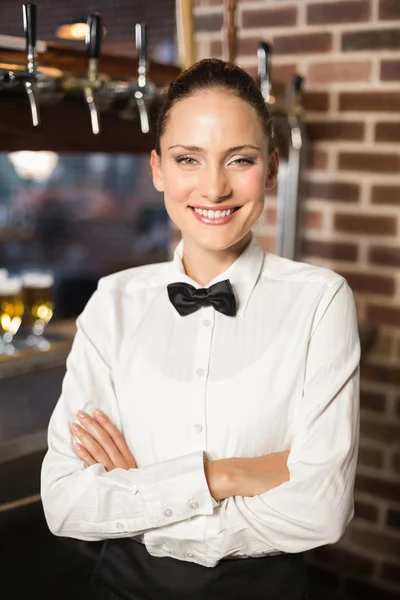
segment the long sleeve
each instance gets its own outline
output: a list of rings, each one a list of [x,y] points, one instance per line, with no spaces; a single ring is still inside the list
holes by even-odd
[[[232,497],[225,500],[216,510],[219,517],[218,529],[224,541],[223,552],[225,556],[237,550],[237,539],[254,555],[276,550],[287,552],[299,552],[336,541],[340,538],[353,515],[353,494],[358,448],[359,426],[359,367],[360,349],[355,306],[352,293],[345,281],[341,280],[326,291],[317,312],[308,348],[303,393],[295,419],[293,440],[288,462],[291,480],[261,495],[253,497]]]
[[[86,540],[97,540],[116,537],[129,537],[198,515],[212,514],[214,503],[210,494],[204,472],[204,456],[201,450],[141,468],[128,470],[118,469],[108,472],[99,464],[86,467],[74,453],[69,424],[75,420],[78,409],[91,413],[95,407],[100,407],[113,420],[117,427],[121,427],[111,370],[112,334],[117,311],[111,298],[112,291],[102,289],[101,283],[77,321],[78,330],[67,363],[67,372],[63,381],[62,392],[51,418],[48,431],[48,450],[42,466],[41,481],[41,492],[44,511],[49,528],[54,534]]]

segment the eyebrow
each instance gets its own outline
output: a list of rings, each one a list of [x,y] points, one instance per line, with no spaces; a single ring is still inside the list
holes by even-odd
[[[260,148],[254,145],[250,144],[245,144],[243,145],[236,146],[230,148],[225,151],[227,154],[233,152],[237,152],[242,150],[251,149],[261,152]],[[200,147],[196,146],[179,144],[176,144],[172,146],[167,149],[170,150],[177,147],[182,148],[188,151],[199,152],[205,151],[204,150],[204,149]]]

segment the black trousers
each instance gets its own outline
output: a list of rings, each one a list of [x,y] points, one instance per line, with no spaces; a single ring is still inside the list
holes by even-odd
[[[211,568],[166,557],[154,557],[149,554],[144,545],[130,539],[119,539],[106,541],[94,572],[92,584],[95,600],[305,600],[309,599],[307,571],[302,554],[284,554],[255,558],[222,560],[216,567]]]

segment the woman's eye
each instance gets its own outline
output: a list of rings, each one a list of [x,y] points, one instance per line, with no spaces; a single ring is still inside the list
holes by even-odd
[[[185,156],[181,156],[183,157],[178,157],[174,160],[179,164],[190,165],[194,165],[197,161],[193,158]]]
[[[247,165],[251,165],[254,164],[254,160],[250,158],[240,158],[233,160],[231,164]]]

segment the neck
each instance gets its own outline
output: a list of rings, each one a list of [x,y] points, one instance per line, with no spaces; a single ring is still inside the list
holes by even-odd
[[[193,280],[203,287],[208,285],[209,282],[229,268],[233,264],[246,248],[251,239],[251,232],[247,236],[232,246],[222,251],[214,251],[205,249],[192,244],[184,238],[183,251],[183,264],[186,274]]]

